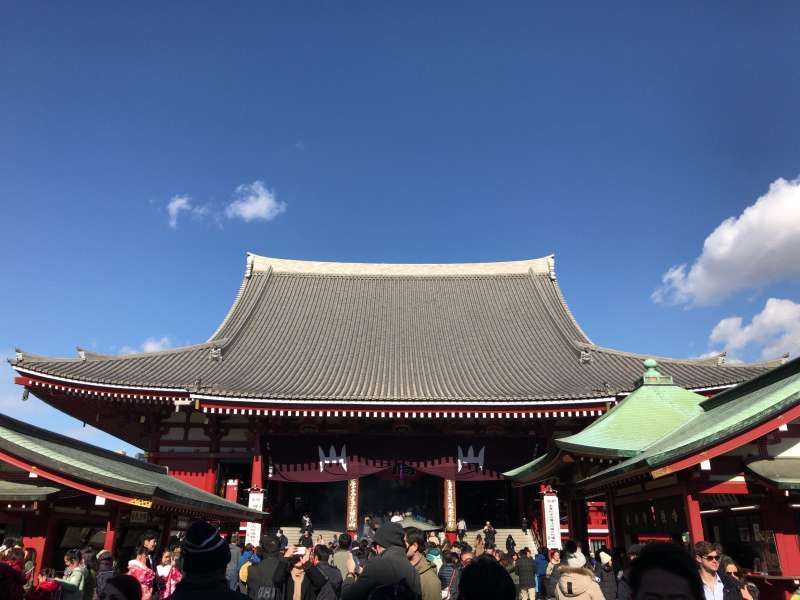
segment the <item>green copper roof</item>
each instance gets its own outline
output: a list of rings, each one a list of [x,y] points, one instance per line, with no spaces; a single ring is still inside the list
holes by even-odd
[[[239,520],[263,518],[266,514],[229,501],[199,489],[168,474],[166,467],[151,464],[125,456],[45,430],[0,414],[0,450],[42,469],[56,472],[65,477],[109,491],[137,498],[163,501],[174,505],[179,504],[192,511],[211,516],[222,516]]]
[[[663,375],[656,370],[657,362],[651,358],[644,361],[646,369],[639,387],[601,417],[576,434],[556,440],[556,445],[563,450],[587,455],[609,457],[633,457],[703,412],[700,405],[706,398],[673,384],[671,377]]]
[[[635,456],[580,482],[583,485],[595,485],[608,478],[642,469],[653,470],[710,448],[726,440],[780,415],[800,403],[800,357],[738,386],[701,402],[701,412]]]
[[[557,472],[564,463],[563,460],[562,452],[556,449],[551,449],[550,451],[536,458],[530,462],[502,474],[505,477],[519,484],[531,483],[543,480],[551,474]]]

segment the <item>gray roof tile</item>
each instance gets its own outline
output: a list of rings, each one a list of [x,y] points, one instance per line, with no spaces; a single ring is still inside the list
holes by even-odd
[[[527,401],[589,398],[629,391],[641,373],[644,356],[597,347],[587,338],[569,312],[554,276],[552,257],[530,261],[468,265],[349,265],[345,263],[309,263],[250,256],[248,271],[233,307],[208,343],[163,352],[108,357],[86,354],[86,359],[58,360],[26,356],[14,365],[48,375],[114,385],[192,389],[199,380],[199,392],[230,396],[282,399],[434,401],[438,400]],[[765,371],[770,365],[718,365],[713,361],[658,358],[661,371],[674,377],[676,384],[689,388],[735,384]],[[222,360],[208,359],[213,346],[222,347]],[[581,351],[589,351],[590,361],[581,362]]]

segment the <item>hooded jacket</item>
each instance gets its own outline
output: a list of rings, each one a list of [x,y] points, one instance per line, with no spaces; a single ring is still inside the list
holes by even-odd
[[[369,560],[366,564],[362,573],[355,582],[349,575],[343,583],[342,600],[358,600],[367,599],[372,592],[378,588],[400,584],[411,590],[413,594],[420,596],[420,579],[418,574],[406,557],[405,548],[398,546],[390,546],[382,554]]]
[[[421,596],[422,600],[441,600],[441,584],[435,566],[423,555],[414,567],[419,577],[421,592]]]
[[[585,568],[562,567],[559,572],[559,577],[555,592],[555,600],[604,600],[604,597],[593,572]]]

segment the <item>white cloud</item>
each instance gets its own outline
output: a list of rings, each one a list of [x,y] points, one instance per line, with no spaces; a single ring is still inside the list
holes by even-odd
[[[759,348],[761,359],[772,359],[777,358],[788,352],[793,355],[800,353],[800,304],[787,299],[769,298],[762,311],[754,316],[749,324],[743,324],[743,319],[737,316],[723,319],[715,326],[710,335],[709,342],[711,346],[719,347],[732,355],[752,347]]]
[[[159,338],[155,337],[148,337],[139,347],[127,346],[129,345],[123,346],[120,350],[120,354],[132,354],[142,352],[155,352],[171,348],[174,344],[173,340],[167,336],[163,336]]]
[[[237,187],[234,195],[235,199],[226,207],[225,213],[228,218],[238,218],[248,222],[255,220],[271,221],[287,210],[287,203],[277,201],[274,193],[267,189],[262,181],[256,181],[251,184],[244,184]]]
[[[177,228],[179,217],[182,212],[186,212],[196,217],[201,217],[206,215],[209,210],[205,207],[194,205],[191,197],[184,195],[177,195],[172,197],[167,206],[167,210],[169,218],[169,226],[172,228]]]
[[[738,291],[760,287],[772,282],[800,275],[800,178],[790,181],[780,178],[771,184],[768,191],[738,216],[726,219],[706,238],[701,255],[690,266],[683,264],[671,267],[662,277],[662,285],[650,296],[654,302],[674,305],[683,304],[690,306],[711,305]]]

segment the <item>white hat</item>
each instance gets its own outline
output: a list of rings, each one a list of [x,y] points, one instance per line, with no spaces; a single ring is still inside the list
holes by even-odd
[[[599,556],[601,565],[606,565],[610,563],[612,559],[612,558],[608,553],[600,551]]]
[[[399,515],[395,515],[391,517],[390,522],[395,523],[397,523],[402,522],[403,518],[403,517]]]

